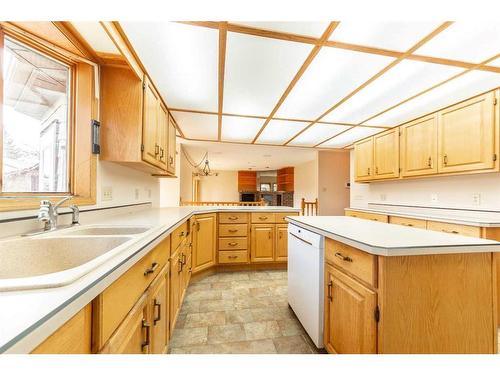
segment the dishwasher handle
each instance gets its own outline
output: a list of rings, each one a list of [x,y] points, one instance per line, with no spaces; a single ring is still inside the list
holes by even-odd
[[[299,237],[292,233],[289,233],[290,235],[303,242],[311,246],[315,246],[312,243]]]

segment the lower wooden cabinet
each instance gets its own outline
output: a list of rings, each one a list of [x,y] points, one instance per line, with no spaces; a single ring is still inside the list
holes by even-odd
[[[275,235],[275,224],[251,224],[251,262],[274,262]]]
[[[170,324],[171,332],[175,326],[176,321],[178,312],[180,307],[181,295],[182,262],[182,258],[181,251],[179,250],[171,257],[170,268],[170,308]]]
[[[287,231],[288,225],[286,224],[276,224],[276,235],[275,258],[276,261],[287,261],[288,245],[288,235]]]
[[[193,272],[197,272],[215,265],[216,261],[216,214],[207,214],[205,215],[196,215],[192,225],[193,239]]]
[[[169,267],[165,267],[165,268],[151,285],[149,295],[149,306],[151,330],[150,345],[150,352],[153,354],[161,354],[166,352],[170,336],[169,333],[169,279],[170,275],[169,271]]]
[[[325,314],[324,343],[327,351],[331,353],[354,354],[369,354],[376,353],[377,347],[377,323],[374,316],[377,304],[376,293],[327,263],[325,270]]]

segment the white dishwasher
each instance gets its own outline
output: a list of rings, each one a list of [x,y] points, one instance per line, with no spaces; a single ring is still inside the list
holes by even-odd
[[[290,223],[288,226],[288,302],[309,336],[318,348],[323,348],[323,318],[324,296],[323,292],[324,272],[324,237],[313,232],[304,229]]]

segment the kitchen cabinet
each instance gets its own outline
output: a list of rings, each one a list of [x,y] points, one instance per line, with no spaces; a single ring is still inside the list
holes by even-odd
[[[324,343],[328,352],[346,354],[376,354],[377,330],[377,323],[373,315],[376,310],[376,293],[327,263],[325,270],[325,314]]]
[[[238,191],[241,192],[255,192],[257,189],[257,173],[254,171],[238,171]]]
[[[193,231],[193,272],[195,273],[204,269],[214,266],[216,262],[216,214],[208,214],[206,215],[196,215],[194,219],[192,231]]]
[[[286,224],[276,224],[276,243],[275,247],[276,251],[275,258],[276,261],[287,261],[288,253],[288,231],[287,233],[288,225]]]
[[[175,172],[175,151],[176,145],[175,126],[164,102],[148,76],[138,79],[135,73],[124,67],[109,66],[105,65],[101,67],[101,152],[100,159],[118,163],[160,176],[173,176]]]
[[[395,224],[412,227],[423,229],[427,229],[427,224],[426,220],[423,220],[411,218],[402,217],[394,216],[390,216],[388,221],[392,224]]]
[[[277,170],[277,191],[281,191],[292,192],[294,191],[294,167],[288,167]]]
[[[169,323],[170,331],[170,335],[171,335],[176,323],[177,318],[180,307],[182,292],[181,287],[182,289],[181,281],[182,275],[182,256],[179,248],[173,255],[170,262],[171,266],[170,271],[170,325]]]
[[[345,211],[345,215],[348,216],[364,219],[382,222],[387,223],[389,219],[387,215],[375,213],[371,213],[362,211],[359,211],[347,209]]]
[[[275,235],[275,224],[251,224],[251,262],[270,262],[274,261]]]
[[[373,138],[371,137],[355,143],[354,147],[355,161],[355,181],[365,181],[373,179]]]
[[[402,177],[420,176],[429,175],[437,173],[437,160],[438,156],[437,147],[437,126],[438,118],[437,114],[432,114],[401,126],[401,140],[400,144],[401,150],[400,154],[401,174]]]
[[[383,179],[399,177],[399,129],[395,128],[373,136],[373,156],[374,170],[373,179]]]
[[[460,172],[493,168],[496,157],[495,144],[499,142],[495,138],[495,92],[489,92],[447,108],[439,112],[438,129],[438,147],[439,153],[438,172]]]
[[[152,284],[149,293],[148,292],[150,317],[149,318],[151,334],[150,352],[153,354],[160,354],[165,353],[168,345],[169,339],[169,279],[170,275],[168,265],[160,273],[157,278]]]

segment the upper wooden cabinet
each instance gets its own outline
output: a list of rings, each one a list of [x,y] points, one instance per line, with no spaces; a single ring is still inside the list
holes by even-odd
[[[238,191],[241,192],[250,191],[248,192],[253,192],[257,190],[257,175],[255,171],[238,171]]]
[[[167,176],[175,174],[175,150],[176,146],[175,127],[166,107],[151,81],[145,75],[143,80],[138,79],[135,73],[127,67],[101,66],[101,160],[117,162],[157,175]]]
[[[293,192],[294,190],[294,167],[288,167],[277,170],[277,190],[280,191]]]
[[[496,160],[495,141],[495,92],[490,92],[453,106],[439,112],[438,147],[439,153],[438,172],[459,172],[493,168]]]
[[[395,128],[373,136],[373,154],[374,172],[373,179],[379,179],[394,178],[399,176],[399,129]]]
[[[400,154],[401,176],[405,177],[412,176],[419,176],[437,173],[437,114],[432,114],[401,126],[401,141],[400,146],[401,150]]]
[[[372,176],[373,170],[373,139],[374,138],[370,137],[359,142],[354,145],[355,159],[355,181],[361,181],[370,180],[374,177]]]

